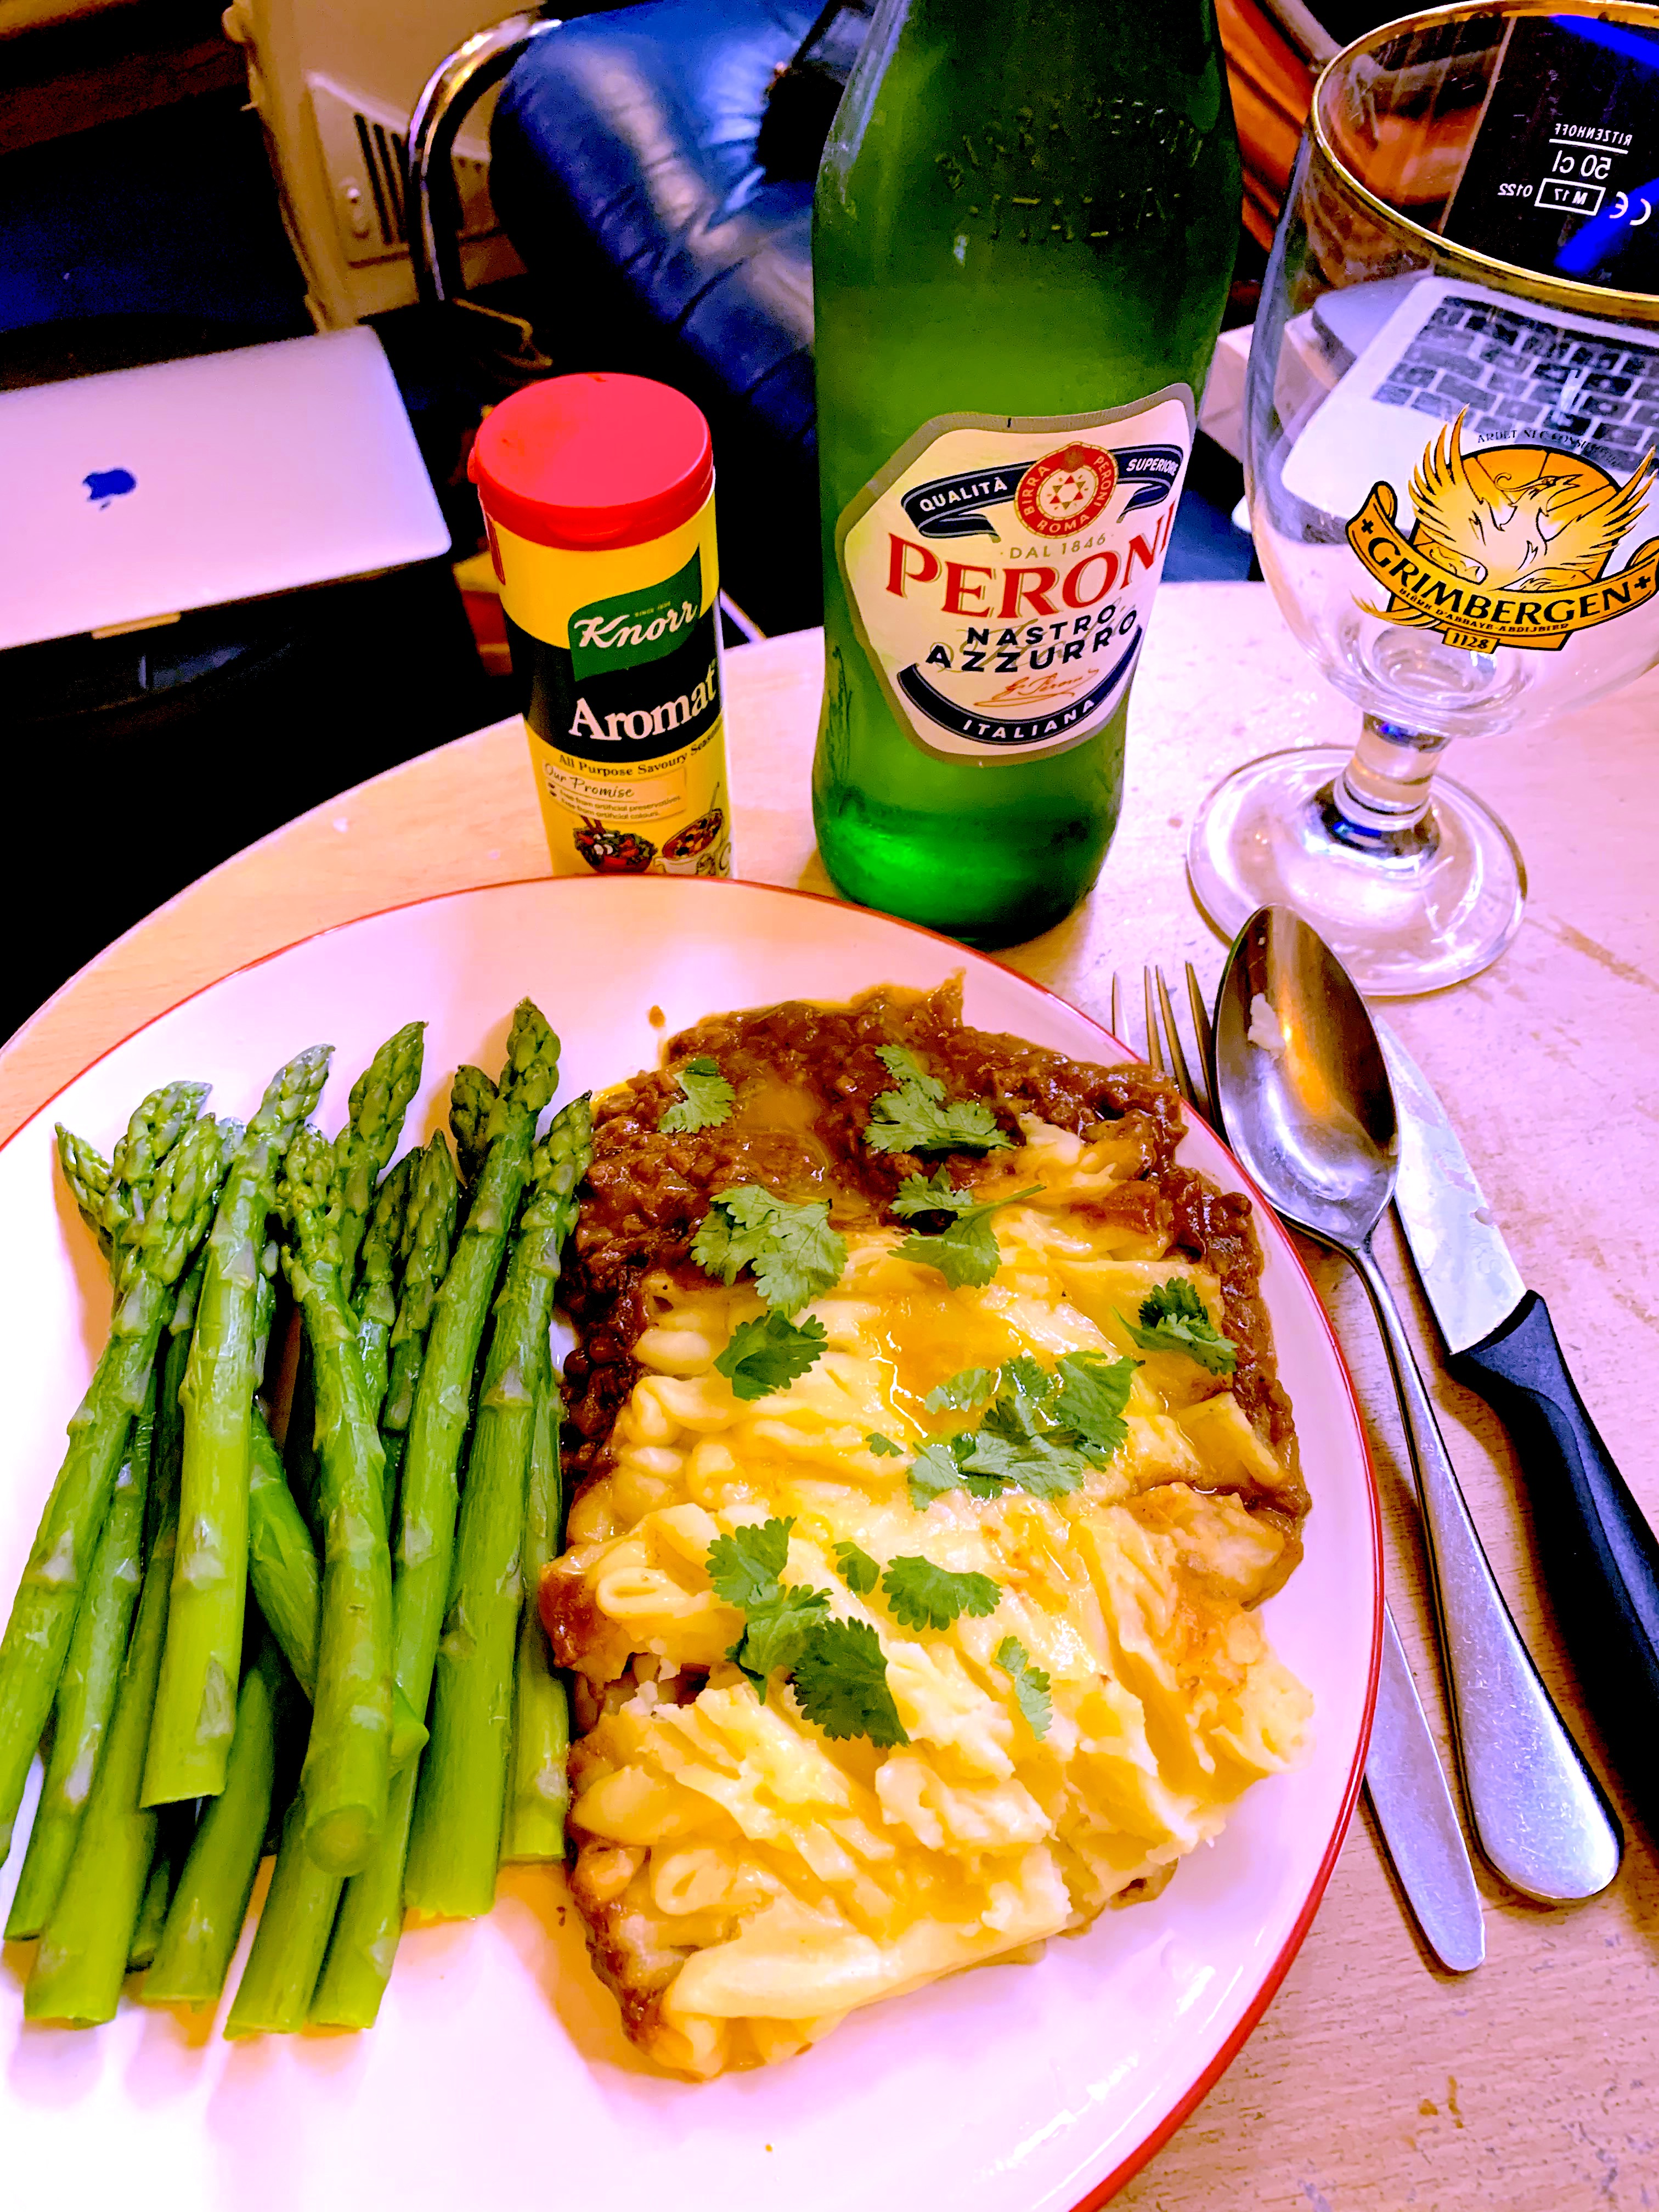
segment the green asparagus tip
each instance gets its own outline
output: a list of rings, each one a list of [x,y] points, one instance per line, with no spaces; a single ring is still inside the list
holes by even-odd
[[[201,1082],[180,1081],[164,1085],[147,1096],[131,1115],[126,1132],[115,1146],[111,1164],[118,1181],[140,1187],[153,1178],[164,1158],[171,1152],[198,1116],[212,1086]]]
[[[331,1045],[317,1045],[303,1050],[279,1069],[268,1085],[260,1106],[247,1127],[250,1140],[268,1140],[277,1155],[285,1151],[295,1130],[314,1113],[328,1076],[334,1048]]]
[[[515,1008],[507,1040],[507,1057],[501,1084],[501,1095],[535,1115],[550,1102],[556,1087],[561,1042],[538,1007],[526,997]]]

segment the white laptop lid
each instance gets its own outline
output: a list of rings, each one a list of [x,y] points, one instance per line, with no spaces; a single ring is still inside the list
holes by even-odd
[[[447,553],[450,539],[382,347],[373,331],[359,328],[0,393],[0,648],[71,636],[393,568]]]

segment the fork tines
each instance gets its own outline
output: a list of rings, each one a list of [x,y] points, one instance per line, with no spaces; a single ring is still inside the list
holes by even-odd
[[[1185,970],[1188,1006],[1196,1047],[1196,1079],[1187,1055],[1171,996],[1162,969],[1148,966],[1143,969],[1145,1060],[1157,1073],[1170,1073],[1186,1102],[1209,1118],[1211,1109],[1206,1078],[1211,1047],[1211,1025],[1204,995],[1192,962],[1187,962]],[[1131,1042],[1122,1018],[1123,1002],[1118,975],[1113,973],[1110,996],[1110,1027],[1126,1042]]]

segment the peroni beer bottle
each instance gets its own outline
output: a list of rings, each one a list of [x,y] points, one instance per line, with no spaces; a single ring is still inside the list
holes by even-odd
[[[848,896],[985,945],[1028,938],[1062,918],[1096,880],[1120,810],[1127,705],[1190,449],[1194,414],[1231,279],[1241,203],[1237,148],[1211,0],[884,0],[825,149],[815,204],[816,359],[826,609],[826,687],[813,782],[816,826],[829,872]]]

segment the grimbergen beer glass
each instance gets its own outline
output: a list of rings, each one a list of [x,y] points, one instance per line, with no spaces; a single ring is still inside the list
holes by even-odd
[[[1297,641],[1364,717],[1358,744],[1281,750],[1241,768],[1211,794],[1192,828],[1188,865],[1199,903],[1224,934],[1267,902],[1292,905],[1326,936],[1364,989],[1382,996],[1429,990],[1474,975],[1498,955],[1518,927],[1526,889],[1511,836],[1478,797],[1436,772],[1449,739],[1529,729],[1626,684],[1659,659],[1659,12],[1619,0],[1511,0],[1505,5],[1438,9],[1367,35],[1334,58],[1322,75],[1268,271],[1250,356],[1246,405],[1250,523],[1262,569]]]

